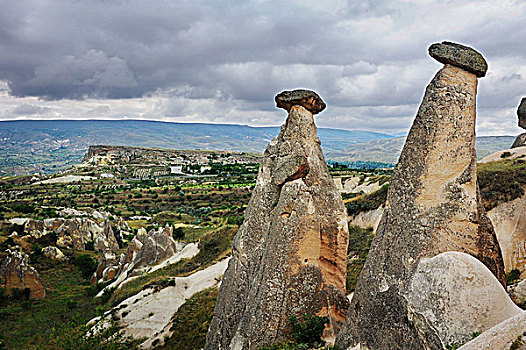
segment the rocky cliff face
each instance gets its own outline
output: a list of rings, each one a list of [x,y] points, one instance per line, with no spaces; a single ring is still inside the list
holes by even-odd
[[[0,268],[0,287],[5,289],[8,295],[12,293],[14,289],[22,290],[29,289],[29,299],[41,299],[45,298],[46,292],[44,286],[36,269],[29,265],[29,256],[15,248],[12,250],[7,249],[8,255]]]
[[[329,317],[330,323],[325,332],[326,337],[334,336],[343,321],[348,304],[345,294],[346,266],[346,254],[348,239],[345,209],[339,192],[329,174],[320,146],[312,115],[324,108],[324,104],[315,93],[303,90],[281,94],[276,97],[277,105],[291,111],[278,136],[272,140],[265,151],[255,188],[245,214],[245,220],[234,239],[232,250],[232,258],[223,279],[213,319],[207,337],[206,349],[255,349],[282,340],[288,326],[288,317],[305,313]]]
[[[526,195],[509,202],[502,203],[487,213],[494,226],[502,252],[504,264],[506,271],[517,269],[522,273],[526,273]]]
[[[439,317],[444,317],[429,296],[429,309],[421,312],[412,308],[410,301],[413,296],[411,289],[419,267],[433,269],[420,265],[421,261],[449,251],[464,252],[480,260],[497,278],[501,283],[505,284],[504,268],[501,254],[493,228],[480,202],[476,175],[475,131],[477,76],[484,76],[480,70],[486,62],[478,62],[482,57],[472,49],[456,45],[452,48],[437,48],[436,45],[450,45],[443,43],[434,45],[429,49],[432,56],[453,54],[438,60],[447,63],[435,76],[428,87],[391,180],[385,210],[363,270],[360,275],[345,324],[337,339],[337,344],[346,348],[360,344],[362,349],[443,349],[451,339],[463,340],[470,335],[453,329],[450,333],[441,333],[432,324]],[[477,63],[469,71],[461,68],[473,60]],[[462,64],[452,65],[458,55]]]

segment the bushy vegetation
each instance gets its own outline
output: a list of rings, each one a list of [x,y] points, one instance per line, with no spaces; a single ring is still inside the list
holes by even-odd
[[[511,201],[519,197],[524,195],[524,189],[526,186],[526,162],[522,157],[515,159],[506,159],[501,161],[482,164],[478,164],[478,180],[483,204],[486,210],[490,210],[501,203]]]
[[[517,268],[511,270],[507,273],[506,274],[506,284],[509,285],[510,285],[516,282],[520,277],[520,272]]]
[[[349,244],[348,249],[347,272],[346,290],[348,294],[354,291],[357,283],[358,277],[364,265],[374,236],[373,228],[364,229],[357,226],[349,226]]]
[[[263,347],[259,350],[306,350],[314,348],[325,347],[325,344],[321,338],[324,330],[325,326],[329,321],[328,317],[314,316],[310,314],[304,314],[299,317],[293,315],[288,319],[289,325],[289,339],[277,344],[272,345],[268,347]]]
[[[349,217],[350,215],[351,217],[360,213],[376,209],[385,203],[387,196],[388,188],[388,184],[384,184],[380,189],[374,192],[361,196],[355,198],[345,203]]]

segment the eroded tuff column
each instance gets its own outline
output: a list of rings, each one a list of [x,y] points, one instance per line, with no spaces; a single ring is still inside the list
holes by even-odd
[[[207,337],[206,350],[228,349],[255,349],[281,341],[286,334],[289,316],[295,315],[310,314],[330,317],[330,324],[325,331],[326,338],[333,337],[342,325],[348,305],[345,291],[348,232],[345,209],[340,195],[330,175],[322,153],[313,116],[325,108],[325,104],[315,92],[304,90],[284,91],[276,97],[277,106],[289,110],[289,115],[278,136],[271,141],[265,151],[255,188],[245,213],[245,219],[234,239],[232,247],[232,258],[223,278],[213,318]]]
[[[518,122],[518,126],[524,129],[526,129],[526,98],[522,98],[517,110]],[[523,134],[518,135],[513,144],[510,148],[514,148],[526,146],[526,133],[521,133]]]
[[[445,325],[439,322],[446,319],[449,305],[447,298],[438,300],[437,296],[429,293],[424,310],[414,303],[418,296],[412,294],[417,288],[425,290],[429,285],[422,285],[422,278],[431,268],[427,260],[447,251],[467,253],[481,261],[504,286],[505,278],[501,252],[492,226],[480,202],[476,170],[475,133],[477,78],[485,75],[487,65],[483,57],[473,49],[444,41],[429,48],[430,55],[445,65],[435,76],[428,86],[395,170],[391,178],[385,212],[380,223],[365,265],[360,275],[345,324],[338,336],[336,344],[346,348],[360,344],[360,349],[419,349],[443,349],[452,340],[462,338],[479,329],[468,320],[458,320],[468,326],[461,331],[454,325],[444,331],[438,331]],[[438,291],[443,290],[445,295],[450,292],[448,285],[440,285]]]

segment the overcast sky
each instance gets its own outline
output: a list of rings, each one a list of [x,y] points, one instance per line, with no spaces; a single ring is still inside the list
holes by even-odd
[[[317,91],[329,107],[316,118],[318,126],[395,133],[407,131],[415,114],[427,84],[442,65],[427,55],[427,49],[431,43],[447,40],[466,44],[480,51],[489,62],[488,76],[479,80],[477,131],[479,135],[516,135],[522,131],[517,126],[516,109],[521,97],[526,95],[526,1],[499,0],[452,1],[355,1],[325,0],[272,1],[220,0],[214,1],[74,0],[0,0],[0,120],[21,119],[151,119],[168,121],[248,124],[254,126],[281,125],[286,113],[275,108],[274,95],[283,90],[306,88]]]

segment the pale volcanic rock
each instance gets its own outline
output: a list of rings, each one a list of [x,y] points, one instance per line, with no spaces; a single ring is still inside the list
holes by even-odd
[[[29,265],[29,255],[15,249],[11,250],[7,249],[8,255],[0,268],[0,287],[5,289],[8,295],[12,294],[13,289],[23,290],[27,288],[30,290],[29,297],[31,299],[41,299],[45,298],[46,292],[41,279],[36,269]]]
[[[362,228],[369,228],[369,227],[373,228],[373,231],[376,232],[380,222],[385,209],[382,205],[376,209],[360,213],[349,218],[349,226],[358,226]]]
[[[503,287],[487,267],[471,255],[459,252],[445,252],[430,258],[422,258],[412,278],[406,295],[409,318],[413,318],[418,328],[425,332],[427,327],[432,327],[444,347],[449,344],[464,343],[470,340],[473,332],[481,333],[515,315],[522,311],[510,298]],[[418,319],[425,319],[427,324],[423,327],[418,327]]]
[[[459,350],[508,350],[512,349],[512,344],[522,338],[522,343],[514,349],[521,350],[526,349],[526,345],[524,342],[524,333],[526,329],[526,312],[519,312],[514,316],[494,326],[459,348]]]
[[[56,247],[52,246],[47,246],[49,247],[45,247],[42,251],[43,255],[48,257],[53,260],[57,260],[62,261],[68,260],[68,258],[64,255],[62,251]]]
[[[313,115],[319,113],[325,109],[326,105],[319,95],[313,91],[307,90],[294,90],[292,91],[284,91],[279,94],[275,97],[276,106],[279,108],[282,108],[290,112],[290,109],[294,106],[301,106],[310,111]]]
[[[444,335],[431,326],[431,321],[426,314],[413,314],[408,305],[408,295],[411,291],[411,283],[422,258],[431,258],[446,251],[460,251],[478,259],[505,285],[504,267],[501,253],[493,227],[480,201],[476,171],[475,132],[477,75],[447,63],[436,75],[428,86],[398,163],[391,177],[385,210],[378,228],[364,267],[360,275],[344,326],[337,337],[336,344],[345,348],[360,345],[362,349],[382,350],[387,349],[443,349]],[[464,337],[464,334],[455,333],[455,337]]]
[[[344,319],[348,303],[345,293],[346,269],[346,257],[348,238],[345,209],[339,192],[329,174],[317,137],[312,113],[303,107],[296,105],[290,108],[290,113],[278,136],[269,143],[264,155],[253,194],[245,213],[245,220],[234,239],[232,247],[232,258],[223,279],[213,318],[207,337],[206,349],[254,349],[281,341],[287,333],[288,318],[293,315],[311,314],[330,317],[331,322],[324,332],[328,340],[336,333]]]
[[[137,233],[135,238],[141,242],[142,243],[144,243],[148,234],[145,228],[142,227],[138,229]]]
[[[445,64],[450,64],[456,66],[474,74],[478,77],[484,77],[488,67],[487,62],[481,54],[475,50],[469,47],[460,44],[444,41],[445,42],[432,44],[428,50],[430,56],[434,58],[438,61]]]
[[[159,263],[167,259],[175,254],[177,250],[176,243],[172,237],[168,235],[165,229],[162,228],[157,231],[152,230],[146,238],[134,261],[135,268],[157,265]]]
[[[517,110],[518,120],[519,120],[518,125],[520,127],[524,129],[526,129],[526,98],[522,98],[522,99],[519,106]]]
[[[502,203],[489,211],[488,215],[494,227],[502,253],[505,270],[508,272],[513,269],[517,269],[522,273],[526,272],[526,194],[511,201]]]

